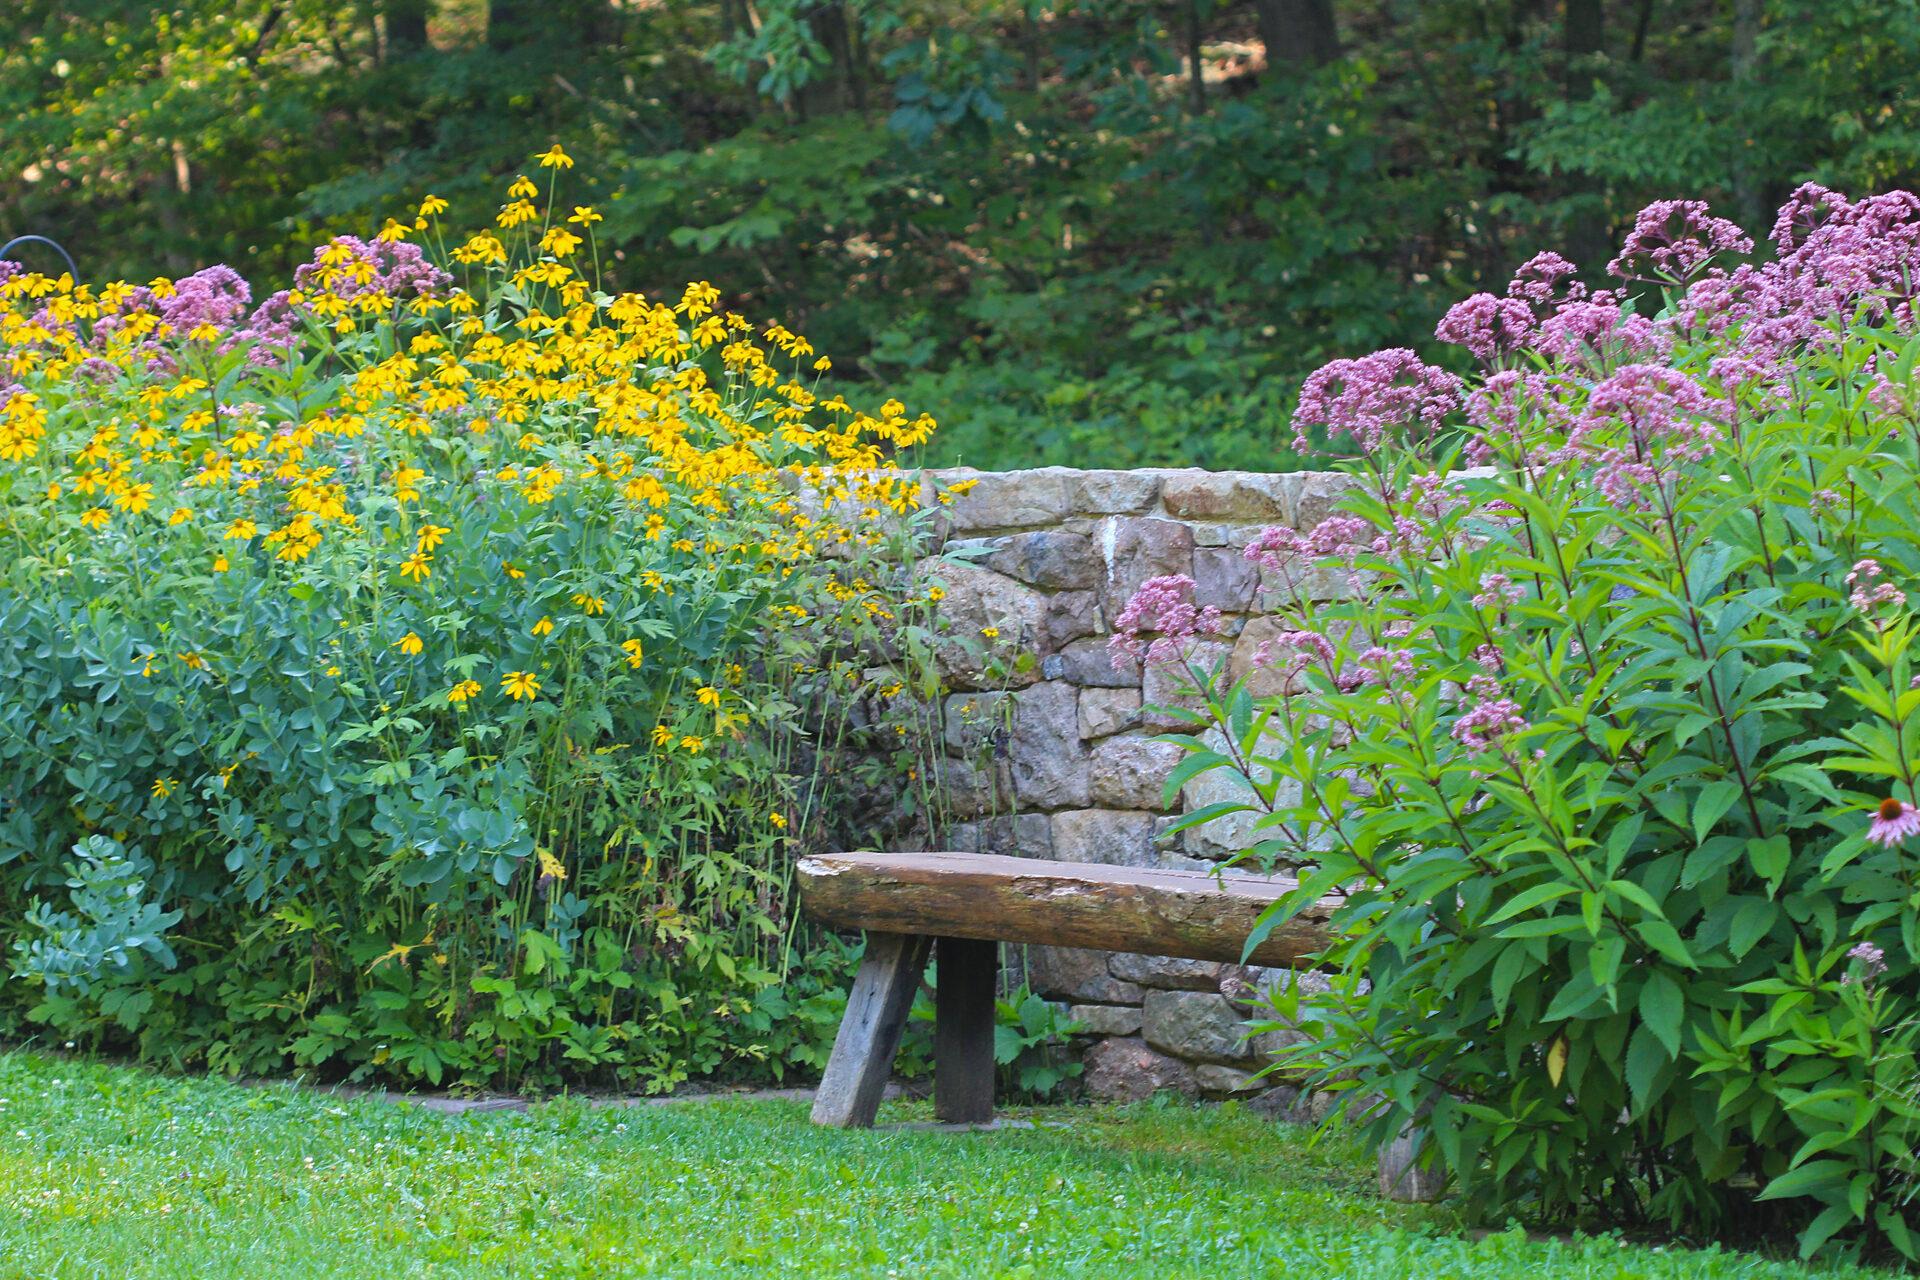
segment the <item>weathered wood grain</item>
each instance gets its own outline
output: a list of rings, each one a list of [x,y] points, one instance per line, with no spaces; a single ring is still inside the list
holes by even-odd
[[[996,988],[999,942],[944,935],[936,940],[935,1026],[934,1043],[935,1078],[934,1109],[937,1120],[949,1123],[984,1123],[992,1118],[996,1069],[994,1054]]]
[[[1270,903],[1296,887],[1289,878],[1069,863],[981,854],[936,852],[907,854],[863,853],[812,856],[798,863],[802,907],[814,918],[832,926],[898,934],[923,934],[1238,962],[1257,917]],[[1273,930],[1245,960],[1253,964],[1294,967],[1327,945],[1326,922],[1334,904],[1329,900]]]
[[[864,1128],[872,1126],[928,954],[930,937],[875,933],[868,936],[865,955],[850,992],[847,1007],[810,1113],[813,1123],[838,1127]]]

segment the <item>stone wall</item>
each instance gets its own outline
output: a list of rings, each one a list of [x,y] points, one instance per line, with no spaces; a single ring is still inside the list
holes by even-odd
[[[1114,621],[1140,583],[1157,575],[1190,574],[1197,604],[1222,609],[1226,625],[1202,647],[1203,662],[1225,657],[1236,677],[1254,669],[1256,651],[1280,628],[1265,612],[1268,585],[1241,550],[1264,527],[1310,528],[1328,514],[1346,480],[1329,473],[1257,474],[1190,470],[1094,471],[1048,468],[1007,473],[940,472],[935,483],[975,482],[944,511],[941,611],[947,631],[939,658],[947,687],[945,789],[954,823],[936,839],[946,848],[1144,867],[1209,867],[1243,847],[1246,823],[1219,822],[1181,833],[1168,831],[1179,814],[1229,796],[1223,780],[1202,775],[1167,802],[1162,790],[1182,753],[1151,738],[1181,725],[1148,709],[1178,702],[1173,679],[1165,670],[1111,662],[1106,644]],[[1297,1099],[1290,1087],[1250,1078],[1283,1031],[1250,1041],[1244,1033],[1250,998],[1281,975],[1208,962],[1030,947],[1024,959],[1028,983],[1045,997],[1066,1003],[1089,1032],[1083,1080],[1095,1095],[1136,1098],[1163,1088],[1215,1096],[1256,1096],[1266,1106],[1310,1111],[1324,1099]]]

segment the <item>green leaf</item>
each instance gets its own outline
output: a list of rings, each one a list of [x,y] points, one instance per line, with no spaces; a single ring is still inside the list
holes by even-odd
[[[1642,989],[1639,1001],[1639,1011],[1648,1028],[1656,1035],[1671,1057],[1677,1059],[1680,1053],[1682,1024],[1686,1000],[1679,984],[1665,972],[1656,970],[1649,977]]]
[[[1724,779],[1708,785],[1701,790],[1694,803],[1692,819],[1696,843],[1704,841],[1707,834],[1742,796],[1742,785],[1736,780]]]

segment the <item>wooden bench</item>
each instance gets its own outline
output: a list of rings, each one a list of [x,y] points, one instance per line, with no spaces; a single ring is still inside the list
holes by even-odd
[[[816,1125],[871,1127],[928,956],[938,958],[934,1044],[934,1111],[939,1121],[984,1124],[993,1112],[995,1004],[999,942],[1075,947],[1283,967],[1300,967],[1325,946],[1330,900],[1272,930],[1248,956],[1242,953],[1257,917],[1296,885],[1289,878],[1079,864],[991,855],[942,853],[820,855],[800,860],[798,878],[803,910],[829,927],[866,930],[868,944],[811,1113]]]

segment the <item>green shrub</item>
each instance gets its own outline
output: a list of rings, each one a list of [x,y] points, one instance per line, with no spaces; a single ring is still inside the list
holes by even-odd
[[[0,998],[0,1033],[23,1036],[34,1024],[158,1060],[248,1074],[307,1067],[405,1082],[549,1085],[568,1078],[666,1087],[692,1074],[808,1066],[830,1026],[790,1014],[839,982],[844,953],[799,954],[787,896],[793,841],[822,838],[851,771],[832,778],[866,647],[903,622],[916,483],[881,466],[932,428],[891,402],[875,417],[809,389],[826,365],[798,335],[714,309],[718,291],[698,283],[672,304],[597,292],[591,273],[593,210],[566,210],[522,177],[492,230],[445,249],[431,199],[413,226],[324,246],[284,293],[248,314],[248,286],[224,267],[143,289],[0,277],[0,324],[15,383],[0,390],[0,490],[7,564],[0,592],[0,936],[20,976]],[[910,755],[909,723],[875,727]]]
[[[1381,1140],[1411,1124],[1483,1211],[1729,1232],[1792,1230],[1807,1254],[1838,1236],[1920,1257],[1909,1203],[1920,1124],[1913,1051],[1920,959],[1920,693],[1908,592],[1920,570],[1920,411],[1913,386],[1920,202],[1902,193],[1856,203],[1811,187],[1781,211],[1774,262],[1723,272],[1711,259],[1751,247],[1735,227],[1678,201],[1649,208],[1614,267],[1636,287],[1665,291],[1657,316],[1637,315],[1621,294],[1584,297],[1550,256],[1534,261],[1504,297],[1478,294],[1439,327],[1487,365],[1465,385],[1400,350],[1330,365],[1302,388],[1299,426],[1324,428],[1361,454],[1341,508],[1312,531],[1267,530],[1248,547],[1283,618],[1251,687],[1220,688],[1191,641],[1214,625],[1175,579],[1148,584],[1117,647],[1187,664],[1209,691],[1178,778],[1222,770],[1245,797],[1194,816],[1254,815],[1248,860],[1297,869],[1301,885],[1267,924],[1335,893],[1337,998],[1306,1011],[1318,1033],[1302,1056]]]

